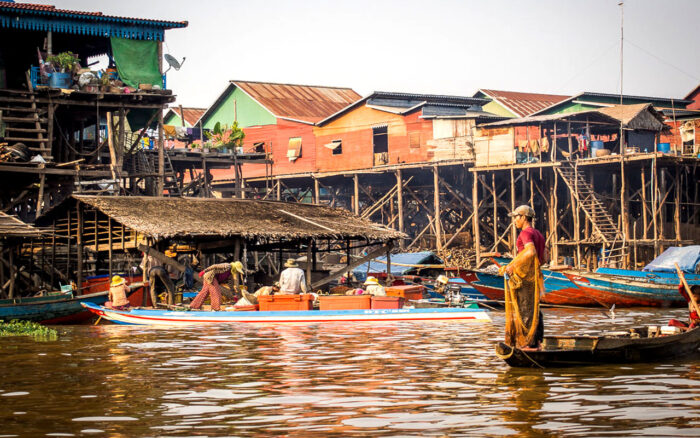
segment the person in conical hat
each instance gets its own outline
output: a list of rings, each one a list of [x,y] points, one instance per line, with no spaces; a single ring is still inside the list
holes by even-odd
[[[125,284],[125,279],[118,275],[116,275],[111,278],[110,289],[108,295],[108,300],[105,304],[106,307],[118,310],[127,310],[130,306],[127,296],[130,291],[130,287]]]
[[[284,266],[287,267],[280,274],[280,294],[298,294],[307,292],[306,280],[304,271],[298,267],[296,260],[289,258]]]
[[[365,294],[376,296],[386,296],[386,292],[384,287],[380,284],[377,278],[373,276],[368,276],[364,283],[365,290]]]
[[[190,309],[200,309],[208,295],[210,297],[212,310],[216,311],[220,310],[223,291],[221,284],[228,283],[232,295],[229,299],[236,300],[240,298],[239,283],[240,285],[239,276],[244,274],[243,264],[239,261],[228,263],[223,263],[212,265],[207,268],[199,274],[203,279],[203,287],[194,299],[190,305]]]

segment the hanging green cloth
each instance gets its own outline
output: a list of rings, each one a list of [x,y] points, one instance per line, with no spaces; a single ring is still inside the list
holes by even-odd
[[[119,75],[121,81],[125,84],[131,87],[138,88],[139,84],[149,84],[162,86],[162,76],[159,69],[157,41],[135,40],[111,37],[112,53]]]

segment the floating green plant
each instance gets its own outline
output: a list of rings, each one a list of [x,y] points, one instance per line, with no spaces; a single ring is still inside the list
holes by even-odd
[[[57,338],[58,334],[56,330],[47,327],[35,322],[13,320],[9,322],[4,322],[0,321],[0,337],[15,336],[31,336],[37,338],[48,340],[52,340]]]

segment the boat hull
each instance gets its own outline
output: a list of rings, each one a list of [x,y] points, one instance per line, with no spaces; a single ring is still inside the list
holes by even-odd
[[[306,311],[182,311],[135,309],[124,311],[118,311],[85,302],[84,307],[95,314],[118,324],[176,326],[207,324],[248,323],[276,324],[295,323],[311,324],[332,322],[409,321],[453,321],[476,322],[490,322],[491,320],[487,312],[474,305],[466,308],[412,309],[389,309],[318,311],[314,310]]]
[[[656,362],[667,359],[697,353],[700,346],[700,327],[680,334],[649,338],[645,337],[635,338],[597,337],[590,336],[582,337],[545,337],[542,349],[537,351],[524,351],[499,342],[496,348],[497,354],[509,365],[513,367],[565,367],[601,364],[647,362]]]
[[[105,291],[76,297],[42,297],[20,298],[12,300],[3,300],[0,304],[0,319],[9,320],[22,320],[38,322],[45,324],[50,324],[73,323],[88,319],[92,316],[86,312],[80,303],[89,303],[97,305],[104,304],[107,300],[108,292]]]
[[[608,307],[614,306],[619,307],[676,307],[685,306],[686,302],[678,292],[678,286],[671,284],[659,284],[594,273],[582,273],[571,271],[555,271],[543,270],[545,292],[541,301],[548,304],[561,305]],[[492,300],[504,300],[504,277],[480,271],[470,271],[464,275],[465,280],[480,292]]]

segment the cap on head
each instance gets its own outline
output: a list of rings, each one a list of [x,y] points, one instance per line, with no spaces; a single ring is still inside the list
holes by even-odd
[[[530,218],[534,218],[535,216],[535,211],[530,206],[526,205],[521,205],[514,209],[516,210],[508,214],[510,217],[514,217],[518,215],[526,216],[526,217]]]

